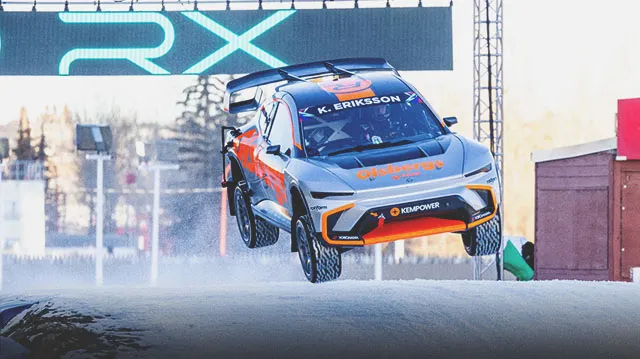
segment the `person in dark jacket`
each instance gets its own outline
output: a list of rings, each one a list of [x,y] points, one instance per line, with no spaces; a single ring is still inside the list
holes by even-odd
[[[531,268],[532,269],[534,269],[534,245],[533,243],[528,241],[522,245],[522,256],[526,262]]]

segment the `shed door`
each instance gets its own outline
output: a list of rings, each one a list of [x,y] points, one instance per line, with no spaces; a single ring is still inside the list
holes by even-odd
[[[640,172],[622,172],[621,225],[621,276],[624,278],[630,278],[630,269],[633,267],[640,267]]]

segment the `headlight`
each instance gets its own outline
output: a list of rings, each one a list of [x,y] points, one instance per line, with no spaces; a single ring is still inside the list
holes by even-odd
[[[481,168],[471,172],[465,174],[465,177],[469,177],[482,173],[487,173],[491,171],[492,169],[492,163],[490,163],[485,166]]]
[[[350,196],[354,194],[354,192],[319,192],[311,191],[311,194],[313,198],[318,199],[322,199],[327,197],[340,196]]]

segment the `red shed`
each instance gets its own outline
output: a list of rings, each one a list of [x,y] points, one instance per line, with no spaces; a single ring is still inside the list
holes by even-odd
[[[563,148],[534,152],[531,159],[535,162],[536,183],[535,188],[535,278],[540,280],[557,279],[602,280],[630,280],[630,268],[640,266],[640,161],[628,160],[622,156],[618,156],[618,142],[616,138],[604,140]]]

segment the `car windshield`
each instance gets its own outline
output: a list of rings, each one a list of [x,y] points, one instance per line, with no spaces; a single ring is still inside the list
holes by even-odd
[[[298,111],[303,131],[303,135],[308,156],[329,156],[354,151],[361,151],[366,149],[387,147],[436,138],[444,134],[445,130],[438,119],[415,93],[410,92],[399,94],[370,97],[305,108]]]

